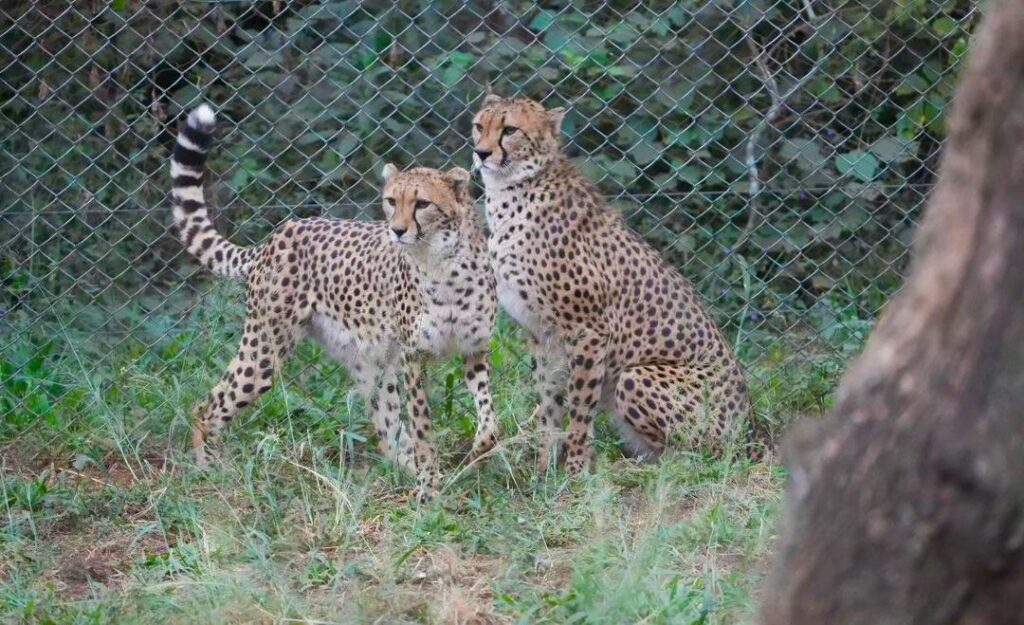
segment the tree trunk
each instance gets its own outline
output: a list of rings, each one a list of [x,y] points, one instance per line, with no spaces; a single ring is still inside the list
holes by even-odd
[[[951,114],[949,141],[937,184],[918,235],[915,263],[908,283],[888,307],[866,347],[843,379],[831,414],[820,423],[796,428],[787,450],[791,466],[778,557],[765,589],[762,622],[766,625],[938,625],[949,623],[988,625],[1024,622],[1024,0],[990,1]]]

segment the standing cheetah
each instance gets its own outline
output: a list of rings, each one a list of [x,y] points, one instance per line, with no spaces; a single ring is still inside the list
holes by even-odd
[[[446,172],[418,167],[401,173],[391,164],[384,166],[383,208],[389,222],[363,222],[319,218],[286,220],[261,246],[239,247],[218,234],[208,216],[202,184],[206,154],[211,144],[215,113],[204,104],[190,114],[179,135],[171,162],[173,211],[183,244],[204,266],[218,275],[247,278],[247,315],[238,352],[218,384],[194,410],[193,443],[199,464],[208,463],[207,443],[214,443],[234,415],[270,388],[272,376],[299,338],[309,335],[323,344],[330,355],[347,365],[372,413],[381,451],[417,475],[417,491],[425,497],[437,486],[423,367],[429,357],[465,356],[465,379],[475,399],[479,422],[471,454],[480,455],[496,443],[496,426],[489,381],[490,341],[497,305],[494,278],[489,266],[482,224],[468,193],[469,173],[459,167]],[[403,366],[414,438],[399,419],[398,368]]]
[[[732,352],[686,280],[631,230],[563,154],[559,135],[564,109],[547,110],[530,99],[506,99],[489,94],[473,121],[474,167],[480,171],[486,194],[486,212],[491,232],[488,242],[502,306],[530,335],[536,366],[534,377],[540,400],[535,414],[543,437],[538,464],[546,468],[567,406],[570,422],[565,444],[567,471],[577,473],[590,463],[593,413],[599,405],[613,413],[623,437],[639,457],[657,457],[675,431],[693,446],[706,446],[718,452],[748,420],[749,402],[745,381]]]

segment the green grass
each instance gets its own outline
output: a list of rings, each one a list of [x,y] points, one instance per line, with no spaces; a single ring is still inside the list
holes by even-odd
[[[0,407],[6,416],[0,433],[0,621],[36,623],[684,623],[750,623],[770,547],[783,476],[778,465],[719,460],[680,450],[649,466],[623,459],[609,425],[599,423],[596,472],[576,481],[558,472],[536,476],[528,417],[534,407],[518,334],[503,321],[495,338],[495,393],[504,439],[488,463],[471,471],[458,468],[458,450],[473,432],[472,410],[455,362],[437,366],[432,373],[432,404],[445,484],[436,500],[420,506],[407,499],[411,481],[374,454],[360,402],[344,375],[307,344],[255,411],[243,414],[228,432],[222,464],[209,473],[196,470],[188,454],[188,410],[214,382],[232,353],[240,318],[231,287],[223,287],[186,313],[150,312],[138,301],[122,311],[120,321],[132,328],[126,341],[82,332],[94,310],[56,311],[53,323],[16,326],[18,340],[0,354]],[[806,354],[795,363],[785,348],[747,344],[742,351],[762,354],[750,368],[759,415],[780,428],[796,415],[821,413],[842,364],[829,356]]]

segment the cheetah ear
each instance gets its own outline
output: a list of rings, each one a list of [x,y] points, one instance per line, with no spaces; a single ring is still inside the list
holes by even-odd
[[[382,170],[382,177],[384,182],[387,183],[394,175],[398,173],[398,169],[395,165],[391,163],[386,163]]]
[[[562,122],[563,122],[566,111],[564,107],[558,107],[546,111],[547,116],[553,132],[556,136],[560,135]]]
[[[453,167],[444,173],[445,178],[448,180],[457,199],[461,202],[468,201],[470,196],[469,192],[470,172],[461,167]]]
[[[499,95],[493,92],[490,86],[488,86],[486,94],[483,101],[483,105],[486,106],[496,104],[502,102],[503,98]]]

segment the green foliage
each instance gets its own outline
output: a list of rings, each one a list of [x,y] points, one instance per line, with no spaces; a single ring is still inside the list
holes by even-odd
[[[4,140],[6,183],[14,192],[0,234],[13,240],[3,253],[3,296],[16,306],[20,293],[68,290],[94,297],[131,289],[151,273],[173,284],[180,264],[163,203],[167,182],[163,172],[177,119],[203,99],[219,107],[226,130],[212,165],[226,183],[216,188],[216,198],[239,223],[236,239],[257,239],[288,213],[374,216],[379,163],[468,163],[468,119],[485,86],[571,106],[565,129],[573,149],[588,156],[581,164],[621,206],[634,225],[694,276],[704,293],[732,319],[743,309],[796,315],[842,278],[889,292],[899,283],[906,229],[912,227],[944,133],[944,115],[975,13],[974,2],[848,3],[811,20],[801,3],[782,2],[611,4],[596,8],[512,2],[495,9],[490,3],[410,2],[375,7],[352,2],[168,4],[144,9],[137,0],[127,0],[20,22],[4,52],[25,48],[0,90],[0,106],[10,129]],[[745,155],[756,126],[769,122],[754,151],[762,188],[754,197],[747,195],[752,173]],[[749,293],[718,295],[740,280],[735,255],[742,255],[754,283]],[[776,119],[763,119],[773,105],[770,86],[787,97]],[[6,15],[43,10],[35,3],[15,2]],[[761,204],[765,219],[751,220],[749,203]],[[62,49],[60,63],[48,62],[55,49]]]

